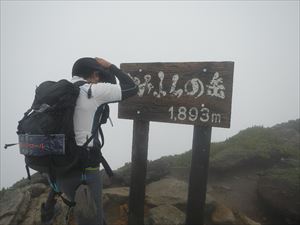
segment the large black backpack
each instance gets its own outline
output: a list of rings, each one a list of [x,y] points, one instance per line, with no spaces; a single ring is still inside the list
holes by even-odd
[[[46,173],[53,175],[58,173],[61,174],[66,173],[75,168],[79,169],[86,166],[84,160],[85,148],[92,139],[98,143],[97,162],[104,162],[107,164],[100,151],[104,143],[104,139],[100,142],[98,138],[98,132],[103,139],[103,134],[101,128],[101,124],[106,123],[109,113],[109,106],[105,104],[99,107],[95,116],[92,137],[82,146],[76,146],[73,121],[73,116],[77,98],[78,97],[81,85],[85,84],[84,80],[73,84],[66,80],[61,80],[57,82],[53,81],[46,81],[42,83],[36,88],[35,97],[32,105],[19,122],[17,132],[19,139],[20,152],[25,156],[25,160],[28,176],[30,179],[29,167],[39,172]]]

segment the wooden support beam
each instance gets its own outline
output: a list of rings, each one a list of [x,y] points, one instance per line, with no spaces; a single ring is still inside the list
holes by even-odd
[[[186,212],[186,225],[204,225],[204,218],[207,182],[208,173],[209,157],[211,137],[211,127],[194,126],[193,140],[192,151],[192,156],[190,176],[189,181],[188,200]]]
[[[132,153],[131,176],[130,188],[129,205],[129,213],[128,224],[133,225],[144,225],[144,207],[145,191],[145,187],[147,167],[148,144],[149,128],[149,121],[138,120],[134,120],[133,127],[133,138]]]

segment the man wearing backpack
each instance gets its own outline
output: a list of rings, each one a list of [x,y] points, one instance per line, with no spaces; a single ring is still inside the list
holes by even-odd
[[[55,211],[55,192],[61,192],[66,195],[69,202],[74,203],[76,191],[81,184],[87,185],[95,208],[95,212],[90,212],[93,218],[89,218],[89,222],[75,215],[78,224],[92,224],[103,225],[102,192],[102,183],[101,174],[99,168],[99,164],[107,165],[99,150],[99,144],[101,149],[103,143],[99,143],[98,134],[94,135],[95,123],[99,118],[95,119],[99,108],[108,103],[121,101],[132,96],[136,95],[138,88],[129,76],[123,72],[114,65],[102,58],[91,58],[87,57],[78,59],[74,64],[72,70],[72,83],[81,82],[80,91],[76,103],[73,117],[75,138],[77,146],[84,146],[81,155],[82,159],[78,161],[82,164],[78,167],[76,167],[66,174],[55,174],[55,182],[49,179],[51,185],[54,190],[51,191],[46,202],[42,205],[41,214],[43,224],[51,224]],[[118,85],[114,79],[114,75],[119,81]],[[103,109],[100,118],[101,121],[103,114]]]

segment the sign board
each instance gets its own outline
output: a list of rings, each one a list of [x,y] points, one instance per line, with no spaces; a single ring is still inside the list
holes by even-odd
[[[231,108],[234,62],[194,62],[172,63],[125,63],[121,64],[121,69],[130,75],[139,88],[137,95],[119,103],[118,116],[125,119],[139,119],[151,121],[199,125],[207,125],[213,127],[230,127]]]

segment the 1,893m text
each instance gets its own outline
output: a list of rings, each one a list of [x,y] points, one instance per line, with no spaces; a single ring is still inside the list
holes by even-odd
[[[207,109],[203,103],[200,108],[194,107],[189,108],[182,106],[177,107],[171,106],[168,110],[170,117],[171,120],[178,121],[176,120],[183,121],[188,120],[193,122],[199,120],[204,123],[206,122],[217,123],[217,124],[221,123],[221,114],[217,113],[212,113],[208,108]]]

